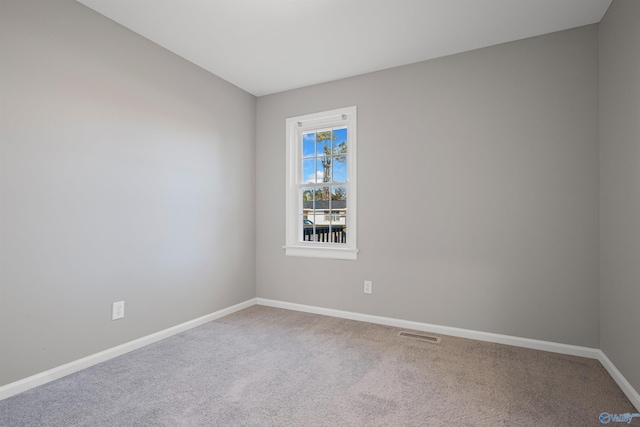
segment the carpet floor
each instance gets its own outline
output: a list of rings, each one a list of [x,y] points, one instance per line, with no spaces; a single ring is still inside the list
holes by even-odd
[[[254,305],[249,308],[4,400],[0,402],[0,426],[37,426],[422,426],[602,426],[597,417],[603,412],[617,414],[637,411],[597,360],[588,359],[446,336],[437,344],[399,336],[399,329],[373,324]]]

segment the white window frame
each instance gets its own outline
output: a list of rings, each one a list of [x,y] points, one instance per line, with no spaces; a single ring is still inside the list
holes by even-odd
[[[287,256],[295,256],[349,260],[356,260],[358,252],[357,245],[357,226],[356,222],[357,194],[356,170],[357,162],[356,148],[357,108],[353,106],[328,111],[288,118],[286,120],[286,243],[284,247]],[[347,207],[346,220],[348,231],[346,243],[310,242],[301,240],[303,226],[300,215],[302,211],[302,160],[301,148],[302,134],[310,131],[324,129],[330,127],[344,127],[348,127],[347,136]],[[325,183],[318,183],[319,187]]]

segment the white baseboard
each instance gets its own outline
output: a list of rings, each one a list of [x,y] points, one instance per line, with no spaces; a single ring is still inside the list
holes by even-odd
[[[404,320],[286,302],[261,298],[255,298],[181,324],[86,357],[0,387],[0,400],[4,399],[129,352],[158,341],[257,304],[267,306],[323,315],[384,325],[489,342],[583,357],[599,360],[638,411],[640,411],[640,395],[620,372],[602,350],[598,349],[504,335]]]
[[[458,337],[515,346],[595,359],[599,358],[599,349],[545,341],[518,337],[445,326],[371,315],[324,308],[261,298],[257,298],[257,304],[262,305],[299,311],[384,325]]]
[[[505,335],[423,323],[332,309],[286,302],[261,298],[257,298],[257,304],[267,306],[317,314],[390,326],[477,340],[557,353],[582,357],[599,360],[638,411],[640,411],[640,395],[600,349],[551,342]]]
[[[615,366],[602,350],[600,350],[598,359],[627,397],[635,407],[638,412],[640,412],[640,395]]]
[[[235,305],[155,333],[140,338],[66,364],[51,369],[9,384],[0,387],[0,400],[4,399],[84,369],[169,337],[228,315],[256,304],[256,299],[254,298]]]

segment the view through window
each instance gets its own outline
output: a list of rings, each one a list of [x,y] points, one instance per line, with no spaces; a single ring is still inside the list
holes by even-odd
[[[347,188],[348,132],[347,127],[342,127],[309,132],[302,134],[301,143],[302,147],[302,183],[301,187],[302,197],[302,219],[303,229],[302,240],[326,242],[345,244],[347,240],[347,206],[348,192]]]

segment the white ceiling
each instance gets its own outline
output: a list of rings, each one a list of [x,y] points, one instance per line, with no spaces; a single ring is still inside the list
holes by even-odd
[[[259,96],[384,69],[525,38],[599,22],[612,0],[77,0],[83,4],[216,75],[253,94]]]

